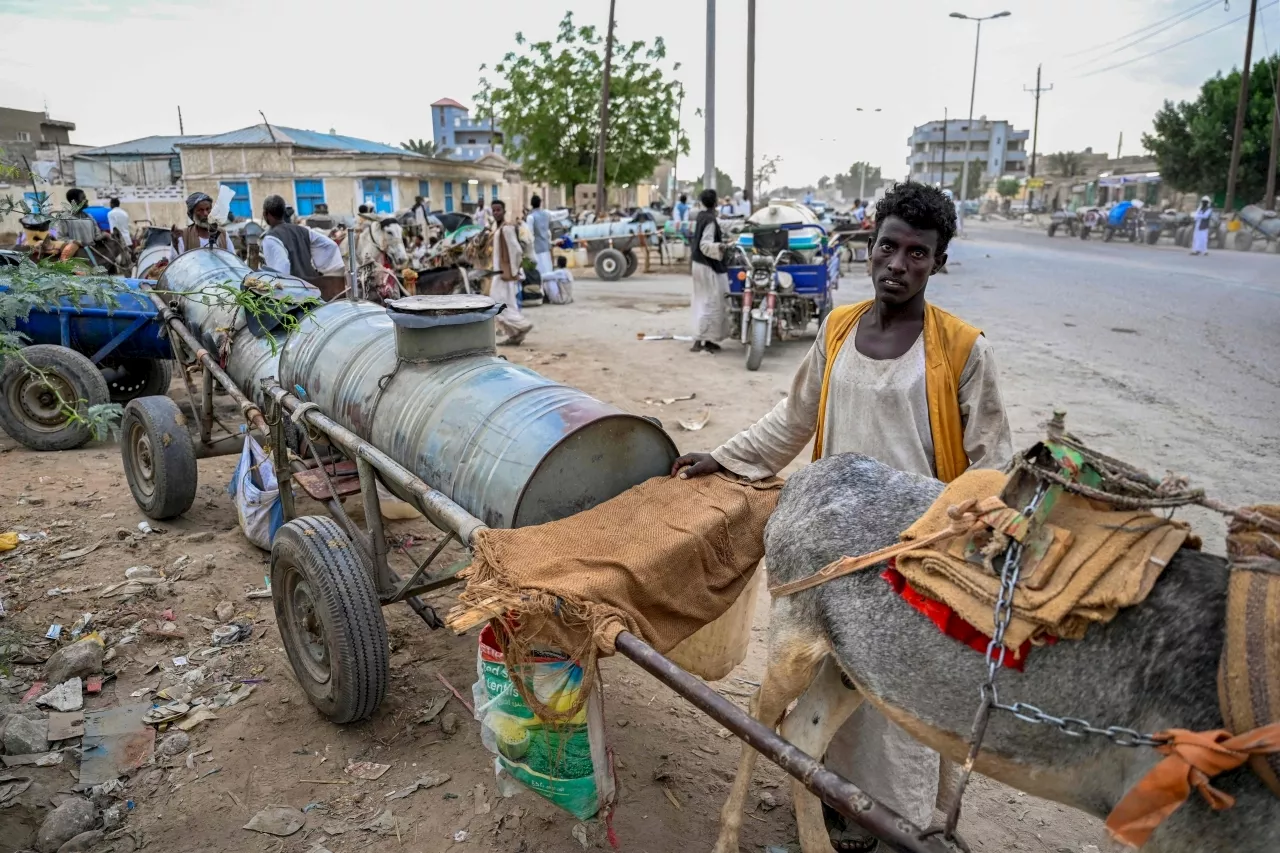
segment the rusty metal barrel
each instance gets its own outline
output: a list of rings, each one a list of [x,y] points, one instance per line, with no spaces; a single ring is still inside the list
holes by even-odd
[[[516,527],[558,519],[596,505],[649,478],[667,473],[676,455],[675,445],[656,422],[626,412],[495,356],[493,318],[501,308],[485,296],[418,296],[398,300],[385,309],[370,303],[334,302],[317,309],[287,341],[280,357],[280,378],[285,387],[300,392],[329,416],[373,444],[490,526]]]

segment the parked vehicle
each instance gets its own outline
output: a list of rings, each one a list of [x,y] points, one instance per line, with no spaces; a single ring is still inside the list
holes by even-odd
[[[833,305],[832,290],[838,287],[840,266],[838,241],[828,243],[827,234],[810,209],[791,205],[769,205],[751,216],[730,257],[728,306],[731,323],[740,330],[740,340],[746,350],[746,368],[753,371],[759,368],[766,350],[775,337],[782,340],[798,335],[814,320],[821,322]]]
[[[1058,230],[1064,230],[1069,236],[1074,237],[1079,233],[1081,222],[1075,211],[1060,210],[1054,212],[1051,216],[1047,231],[1048,237],[1054,237]]]
[[[1138,200],[1126,200],[1118,203],[1111,209],[1103,226],[1103,242],[1110,242],[1118,234],[1133,243],[1138,239],[1142,220],[1142,213],[1143,203]],[[1141,230],[1146,231],[1144,226]]]

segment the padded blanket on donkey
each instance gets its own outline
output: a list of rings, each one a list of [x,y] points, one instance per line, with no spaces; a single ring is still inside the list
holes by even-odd
[[[745,483],[721,474],[693,479],[655,477],[598,506],[564,519],[531,527],[483,530],[474,543],[475,559],[462,575],[468,584],[448,619],[451,628],[461,631],[489,618],[518,620],[517,638],[524,648],[554,647],[575,656],[614,653],[614,641],[622,630],[630,631],[664,654],[731,607],[750,579],[764,552],[763,529],[777,502],[782,479]]]
[[[1146,510],[1113,510],[1081,496],[1065,493],[1058,498],[1046,520],[1062,548],[1055,548],[1035,567],[1026,567],[1015,593],[1013,615],[1004,638],[1007,648],[1017,651],[1025,641],[1040,641],[1047,635],[1067,639],[1081,639],[1090,623],[1111,621],[1119,610],[1143,602],[1172,556],[1188,542],[1189,529],[1181,522],[1164,519]],[[918,592],[947,604],[964,620],[989,637],[994,631],[993,609],[1000,590],[1000,577],[984,567],[965,560],[958,550],[962,543],[954,538],[896,558],[896,568]],[[949,526],[948,508],[970,501],[999,496],[1008,478],[996,470],[969,470],[948,485],[929,510],[900,536],[903,540],[922,539]]]

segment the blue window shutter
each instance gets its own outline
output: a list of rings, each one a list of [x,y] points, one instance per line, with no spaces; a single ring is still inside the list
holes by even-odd
[[[369,205],[378,213],[393,213],[391,184],[390,179],[382,178],[367,178],[362,180],[363,203]]]
[[[462,182],[462,202],[466,203],[471,201],[470,183],[466,182]]]
[[[324,184],[323,180],[295,180],[296,213],[300,216],[311,216],[315,211],[316,205],[325,203]]]
[[[453,182],[446,181],[444,184],[444,191],[445,197],[444,201],[445,207],[445,212],[454,212]]]
[[[225,181],[219,183],[233,190],[236,194],[230,205],[230,212],[238,219],[245,220],[252,219],[253,214],[248,182],[235,182]]]
[[[424,201],[430,199],[430,180],[421,180],[419,183],[419,195],[423,197]]]
[[[494,200],[498,200],[499,196],[499,187],[497,184],[493,184],[491,190],[491,198]]]

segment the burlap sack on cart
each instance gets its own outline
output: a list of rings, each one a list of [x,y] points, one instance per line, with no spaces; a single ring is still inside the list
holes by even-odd
[[[486,529],[477,536],[473,564],[461,575],[468,583],[449,619],[450,626],[459,632],[490,618],[501,620],[508,660],[523,650],[554,647],[587,664],[599,654],[612,655],[617,634],[628,630],[664,653],[725,612],[742,592],[764,554],[763,529],[779,498],[780,478],[748,484],[722,474],[692,479],[655,477],[596,507],[558,521],[516,529]]]

